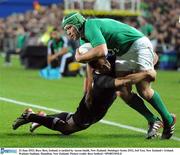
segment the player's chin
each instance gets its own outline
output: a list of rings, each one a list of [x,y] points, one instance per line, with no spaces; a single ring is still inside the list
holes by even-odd
[[[69,36],[71,35],[67,36],[70,38],[68,39],[75,40],[76,40],[77,37],[74,35]]]
[[[81,37],[77,34],[75,36],[74,34],[72,38],[73,40],[77,40]]]
[[[69,38],[75,41],[77,40],[77,37],[73,36],[74,37],[71,37]]]

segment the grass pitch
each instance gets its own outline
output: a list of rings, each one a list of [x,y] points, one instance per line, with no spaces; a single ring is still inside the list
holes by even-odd
[[[21,106],[0,100],[0,147],[71,147],[69,148],[78,147],[155,147],[169,147],[180,148],[180,122],[179,124],[180,113],[180,72],[166,71],[158,71],[157,79],[153,86],[161,95],[169,111],[176,114],[177,118],[176,128],[174,136],[179,139],[179,140],[160,140],[159,138],[151,140],[146,140],[144,133],[134,131],[100,123],[95,124],[86,130],[68,136],[64,136],[55,131],[52,131],[43,127],[39,128],[32,135],[29,131],[29,125],[26,125],[20,128],[16,131],[13,131],[11,126],[16,117],[18,117],[27,106]],[[3,58],[0,56],[0,97],[11,99],[18,101],[29,103],[59,110],[72,112],[75,111],[82,96],[83,78],[79,77],[69,78],[62,78],[59,80],[46,80],[39,77],[39,70],[25,70],[19,63],[18,59],[13,59],[12,66],[8,67],[3,66]],[[136,127],[138,128],[147,129],[147,121],[135,111],[131,109],[118,98],[109,110],[104,119],[110,121]],[[147,102],[148,106],[157,114]],[[36,111],[41,110],[36,108],[32,108]],[[54,113],[51,111],[46,111],[48,113]]]

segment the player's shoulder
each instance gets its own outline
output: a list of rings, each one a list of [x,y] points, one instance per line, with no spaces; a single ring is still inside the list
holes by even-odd
[[[97,18],[89,18],[87,19],[85,24],[89,26],[89,25],[93,25],[96,24]]]
[[[105,20],[112,20],[114,19],[106,18],[87,18],[86,23],[92,23],[101,22]]]
[[[112,23],[117,22],[115,23],[120,22],[110,18],[90,18],[86,20],[86,24],[87,26],[96,25],[102,25],[106,23]]]
[[[85,23],[85,30],[89,32],[90,33],[92,32],[90,31],[100,28],[99,25],[101,25],[100,22],[101,24],[101,19],[97,18],[88,18]]]
[[[92,35],[92,32],[97,30],[98,28],[99,30],[99,26],[97,25],[99,25],[97,21],[99,19],[93,18],[88,18],[85,23],[85,29],[84,30],[85,36]]]
[[[95,24],[95,25],[103,21],[103,19],[99,18],[89,18],[86,20],[86,24]]]

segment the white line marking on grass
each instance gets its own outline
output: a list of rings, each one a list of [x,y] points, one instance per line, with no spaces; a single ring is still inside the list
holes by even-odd
[[[12,103],[18,105],[31,107],[40,109],[49,111],[54,112],[56,112],[59,113],[64,111],[53,109],[54,108],[50,108],[43,106],[41,106],[30,103],[23,102],[7,98],[1,97],[0,96],[0,100],[3,101],[10,103]],[[145,133],[146,133],[146,130],[139,128],[138,128],[131,126],[125,125],[118,123],[117,123],[110,121],[104,120],[99,121],[104,124],[107,124],[108,125],[117,127],[126,129],[138,132]],[[170,138],[177,141],[180,141],[180,138],[172,136],[174,137]]]
[[[36,105],[31,103],[23,102],[11,99],[2,97],[0,97],[0,100],[11,103],[19,105],[31,107],[40,109],[54,112],[59,112],[57,113],[62,112],[64,111],[62,111],[50,108],[43,106]]]

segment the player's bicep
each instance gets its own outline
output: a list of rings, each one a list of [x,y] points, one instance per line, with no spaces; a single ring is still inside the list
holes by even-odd
[[[105,38],[104,37],[102,33],[100,28],[96,25],[90,25],[91,28],[89,32],[88,30],[85,35],[86,35],[87,38],[90,42],[93,47],[95,47],[102,44],[106,44]]]

